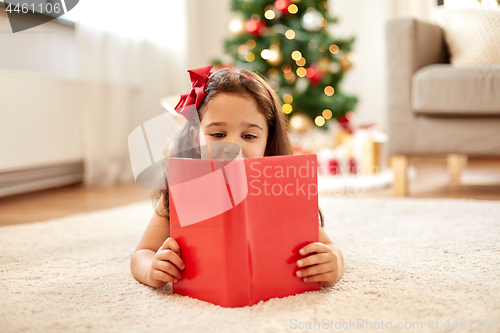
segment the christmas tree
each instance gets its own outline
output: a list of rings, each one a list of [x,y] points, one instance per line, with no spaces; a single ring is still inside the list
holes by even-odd
[[[358,97],[342,93],[340,85],[345,72],[352,66],[352,45],[355,38],[342,39],[332,37],[327,28],[329,24],[337,23],[337,19],[328,14],[328,0],[231,0],[231,9],[235,14],[229,25],[229,29],[234,35],[225,41],[225,51],[230,60],[230,64],[217,60],[213,61],[214,65],[220,67],[233,66],[246,68],[264,76],[283,101],[283,112],[291,116],[301,116],[313,120],[317,127],[327,128],[327,119],[344,119],[347,112],[353,111]]]

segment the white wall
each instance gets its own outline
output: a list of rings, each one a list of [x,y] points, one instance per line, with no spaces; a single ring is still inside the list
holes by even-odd
[[[83,159],[81,126],[82,120],[82,85],[78,80],[56,76],[15,71],[0,70],[0,125],[0,172],[80,161]]]
[[[387,79],[386,75],[388,63],[386,57],[385,24],[391,19],[398,17],[407,17],[411,16],[423,19],[429,18],[432,8],[437,4],[437,0],[329,0],[329,8],[331,15],[338,17],[339,23],[330,27],[330,32],[335,36],[355,36],[356,40],[353,49],[357,57],[357,63],[345,75],[342,88],[345,92],[351,92],[358,96],[359,101],[355,113],[355,124],[377,123],[387,128]]]
[[[13,34],[11,28],[6,12],[0,9],[0,69],[14,70],[41,73],[73,78],[78,78],[77,46],[73,28],[54,22],[49,22],[43,25],[24,31]]]
[[[377,123],[387,127],[386,114],[386,70],[385,25],[386,21],[394,15],[394,5],[392,0],[329,0],[329,8],[331,15],[338,17],[340,23],[330,26],[329,31],[335,37],[345,37],[354,36],[356,39],[353,50],[357,58],[355,65],[347,72],[342,83],[342,88],[344,92],[357,95],[359,100],[355,112],[356,124]]]
[[[189,44],[191,51],[189,57],[190,68],[195,68],[208,65],[214,58],[221,58],[224,53],[224,40],[231,35],[227,29],[228,23],[233,14],[230,11],[230,0],[188,0],[188,12],[190,13],[189,36],[190,41]]]

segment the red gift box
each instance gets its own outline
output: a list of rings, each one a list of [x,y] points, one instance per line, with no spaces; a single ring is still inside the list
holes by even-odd
[[[321,282],[305,282],[295,275],[298,269],[296,261],[304,257],[297,252],[304,246],[319,239],[316,155],[278,156],[224,161],[169,158],[170,214],[170,234],[180,245],[185,268],[179,281],[173,284],[173,293],[192,297],[226,307],[237,307],[250,305],[276,297],[283,297],[308,291],[321,290]]]

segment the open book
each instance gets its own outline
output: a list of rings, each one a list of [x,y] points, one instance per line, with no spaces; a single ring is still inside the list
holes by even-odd
[[[317,155],[312,155],[276,156],[259,158],[237,159],[230,161],[172,158],[168,159],[170,199],[170,232],[181,248],[181,256],[186,266],[179,281],[173,285],[173,293],[192,297],[226,307],[236,307],[250,305],[276,297],[283,297],[322,288],[320,282],[304,282],[296,276],[297,260],[304,257],[297,252],[308,243],[319,241],[317,166]]]

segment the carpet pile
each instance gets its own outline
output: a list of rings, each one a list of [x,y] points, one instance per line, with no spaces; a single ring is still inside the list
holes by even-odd
[[[500,326],[500,203],[462,199],[407,199],[321,196],[320,204],[326,217],[325,229],[330,237],[342,250],[345,262],[345,274],[335,285],[315,291],[259,303],[251,307],[225,308],[191,298],[173,294],[170,283],[159,290],[136,282],[129,269],[130,258],[153,212],[150,202],[145,201],[115,208],[22,225],[0,227],[0,332],[230,332],[365,331],[446,332],[456,329],[461,332],[483,331],[488,324],[492,332]]]

